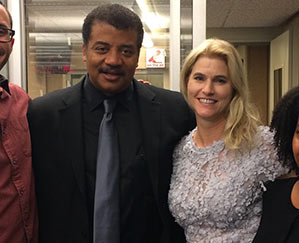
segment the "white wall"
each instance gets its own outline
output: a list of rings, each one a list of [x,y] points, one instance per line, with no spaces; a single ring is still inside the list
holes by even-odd
[[[26,66],[24,60],[25,40],[23,34],[23,16],[22,12],[23,0],[15,0],[13,1],[8,1],[7,7],[11,14],[13,21],[13,28],[16,32],[15,37],[14,35],[15,40],[12,52],[9,59],[9,81],[18,85],[26,89],[26,79],[25,70]]]
[[[291,26],[292,30],[292,38],[291,42],[292,48],[291,57],[290,57],[292,61],[291,70],[291,74],[290,81],[291,87],[294,87],[299,85],[299,14],[297,14],[297,15],[292,22]]]

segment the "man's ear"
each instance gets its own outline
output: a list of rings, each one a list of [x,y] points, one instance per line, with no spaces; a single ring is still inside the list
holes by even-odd
[[[11,47],[12,50],[14,43],[15,39],[13,37],[10,43]]]
[[[86,54],[87,56],[87,47],[84,43],[82,46],[82,58],[85,63],[87,59],[87,58]]]

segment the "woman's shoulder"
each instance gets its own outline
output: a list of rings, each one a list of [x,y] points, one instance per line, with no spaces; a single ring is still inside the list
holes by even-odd
[[[270,127],[268,126],[262,125],[257,128],[256,138],[258,138],[262,139],[263,142],[268,142],[272,144],[274,144],[274,132],[270,130]]]
[[[190,134],[185,135],[176,146],[173,153],[174,165],[178,159],[179,161],[183,160],[187,160],[192,161],[193,159],[197,161],[204,160],[211,158],[215,156],[218,157],[218,155],[223,149],[224,151],[224,141],[223,139],[216,141],[214,141],[212,145],[205,147],[197,147],[194,142],[193,139],[194,132],[196,131],[196,127],[188,133]]]
[[[275,150],[274,136],[274,132],[270,130],[270,127],[268,126],[263,125],[258,127],[254,135],[253,143],[249,147],[251,151],[253,150],[258,152],[260,150],[264,150],[266,147],[266,149]]]
[[[189,151],[192,147],[192,136],[193,134],[196,129],[192,129],[187,135],[183,136],[176,146],[175,145],[174,153],[173,157],[178,157],[178,156],[183,154],[185,150],[185,152]]]
[[[249,157],[245,157],[248,161],[250,167],[255,173],[259,180],[265,182],[269,180],[272,181],[276,178],[287,173],[289,169],[284,167],[278,158],[276,149],[274,141],[274,135],[268,126],[259,126],[255,135],[254,139],[254,143],[250,149],[248,153]]]

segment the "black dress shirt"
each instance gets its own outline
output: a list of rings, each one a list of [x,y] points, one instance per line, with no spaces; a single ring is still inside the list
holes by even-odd
[[[148,242],[152,242],[151,235],[157,235],[156,232],[161,230],[161,224],[158,211],[154,199],[146,162],[144,158],[142,133],[137,106],[136,104],[133,85],[131,85],[128,89],[121,93],[116,95],[117,102],[113,117],[118,135],[118,142],[120,157],[120,192],[121,242],[134,243],[146,242],[143,240],[148,238]],[[106,98],[92,85],[91,81],[87,78],[84,84],[83,95],[83,127],[84,141],[85,173],[86,179],[88,208],[91,236],[93,229],[93,222],[94,200],[97,148],[99,128],[104,113],[103,100]]]
[[[266,185],[267,190],[263,193],[263,207],[262,216],[258,230],[256,235],[252,243],[299,243],[299,209],[294,207],[291,201],[291,195],[293,188],[295,184],[299,179],[299,177],[296,178],[278,179],[272,182],[268,182]]]

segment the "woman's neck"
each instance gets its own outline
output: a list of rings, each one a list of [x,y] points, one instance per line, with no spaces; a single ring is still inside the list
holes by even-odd
[[[211,145],[216,141],[218,141],[223,138],[224,134],[224,130],[226,122],[227,121],[223,119],[223,120],[215,122],[204,121],[202,120],[197,120],[197,128],[193,136],[193,140],[196,146],[199,147],[207,147]]]

